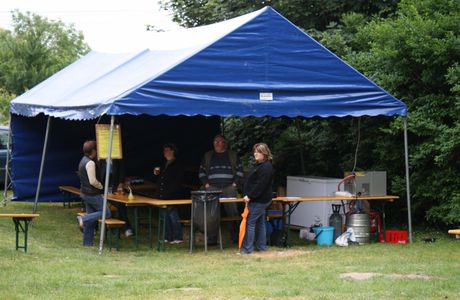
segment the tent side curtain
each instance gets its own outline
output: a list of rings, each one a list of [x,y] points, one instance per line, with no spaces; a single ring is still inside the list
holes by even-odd
[[[203,154],[212,148],[213,137],[220,131],[220,117],[179,117],[121,116],[116,118],[116,123],[121,125],[122,135],[125,177],[131,176],[153,180],[153,167],[164,164],[162,145],[166,143],[175,143],[179,149],[178,157],[188,169],[186,182],[192,185],[199,185],[197,171]],[[76,172],[79,162],[83,155],[82,146],[85,140],[95,140],[95,120],[87,121],[71,121],[60,119],[52,119],[53,125],[50,131],[48,149],[39,201],[63,201],[64,197],[57,188],[62,185],[80,186],[80,182]],[[39,171],[47,118],[42,114],[34,118],[12,115],[12,140],[13,144],[11,170],[14,195],[14,201],[34,201]],[[110,118],[104,116],[99,123],[109,123]]]
[[[131,55],[107,57],[103,54],[89,54],[22,96],[12,101],[11,113],[32,117],[39,113],[67,119],[89,119],[104,115],[183,115],[249,116],[328,117],[394,115],[407,115],[406,105],[392,96],[325,48],[270,7],[240,17],[229,23],[220,23],[203,27],[201,31],[210,31],[212,38],[202,43],[171,50],[158,49],[148,50]],[[72,83],[74,73],[83,79]],[[81,74],[96,74],[90,79],[83,78]],[[58,82],[67,82],[62,88]],[[97,60],[101,63],[90,63]]]

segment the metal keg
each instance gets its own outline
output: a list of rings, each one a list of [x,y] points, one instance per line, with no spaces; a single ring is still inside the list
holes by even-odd
[[[349,228],[353,228],[354,234],[356,236],[356,240],[359,244],[363,244],[370,243],[370,219],[368,214],[362,213],[357,213],[347,216],[346,226],[347,224],[347,229]]]

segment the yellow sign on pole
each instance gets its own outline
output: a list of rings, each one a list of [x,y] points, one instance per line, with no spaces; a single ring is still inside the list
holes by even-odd
[[[97,149],[98,159],[106,159],[108,156],[108,152],[110,133],[110,125],[106,124],[96,124],[96,135]],[[122,159],[122,151],[121,134],[121,130],[120,125],[114,125],[113,132],[113,137],[112,150],[111,159]]]

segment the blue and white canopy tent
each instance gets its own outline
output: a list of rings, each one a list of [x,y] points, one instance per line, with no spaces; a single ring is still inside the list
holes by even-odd
[[[40,171],[35,170],[34,177],[39,173],[39,178],[35,192],[35,203],[39,197],[50,124],[52,119],[85,121],[110,115],[112,128],[115,116],[138,116],[142,115],[159,116],[254,116],[293,117],[398,116],[407,117],[407,108],[405,104],[392,96],[320,44],[269,6],[252,13],[211,25],[165,33],[152,33],[151,39],[147,41],[148,49],[130,54],[112,54],[91,52],[12,101],[10,106],[12,134],[12,179],[15,195],[21,195],[21,175],[26,167],[22,162],[28,160],[22,151],[25,143],[16,137],[22,129],[21,123],[27,119],[47,116],[47,122]],[[404,117],[404,132],[409,232],[412,238],[407,148],[407,121]],[[57,193],[57,183],[47,188]],[[52,176],[65,178],[65,174],[47,174]],[[54,164],[60,163],[50,157]],[[24,194],[23,199],[31,195]]]

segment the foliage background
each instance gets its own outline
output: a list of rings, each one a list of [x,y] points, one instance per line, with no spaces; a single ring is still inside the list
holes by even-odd
[[[409,111],[409,144],[412,200],[414,222],[445,226],[460,225],[460,37],[460,0],[380,0],[374,1],[352,0],[275,0],[271,1],[215,0],[161,0],[163,8],[171,12],[175,21],[186,27],[208,24],[250,12],[270,4],[303,30],[322,43],[368,77],[408,105]],[[286,175],[315,175],[340,177],[354,167],[354,153],[359,131],[361,139],[356,170],[387,170],[389,179],[388,192],[402,197],[393,207],[394,223],[400,224],[406,220],[402,119],[380,117],[363,119],[345,118],[312,119],[258,118],[226,118],[224,132],[248,165],[252,145],[257,141],[263,141],[269,144],[275,155],[278,185],[284,185]],[[49,20],[34,14],[15,11],[13,15],[13,31],[0,29],[0,122],[7,122],[9,101],[90,51],[82,34],[71,25]]]
[[[90,50],[84,39],[83,34],[75,29],[74,25],[67,25],[59,21],[52,21],[35,14],[12,11],[13,30],[0,29],[0,123],[8,122],[8,109],[9,101],[21,94],[76,60]]]
[[[409,143],[412,200],[414,222],[447,226],[460,224],[460,66],[460,1],[447,0],[351,1],[282,0],[276,1],[170,0],[162,1],[163,7],[172,13],[176,22],[187,27],[207,24],[226,19],[270,5],[361,72],[408,105]],[[403,123],[401,118],[363,118],[359,120],[350,118],[306,119],[292,120],[265,118],[261,119],[247,118],[241,119],[231,118],[225,119],[225,132],[232,142],[233,148],[247,158],[255,141],[264,141],[270,145],[275,155],[277,170],[277,184],[284,184],[286,175],[302,174],[328,176],[343,176],[343,172],[353,169],[359,122],[361,139],[357,164],[357,170],[387,170],[389,180],[388,193],[400,195],[402,199],[393,206],[394,223],[400,224],[406,220],[403,135]]]

